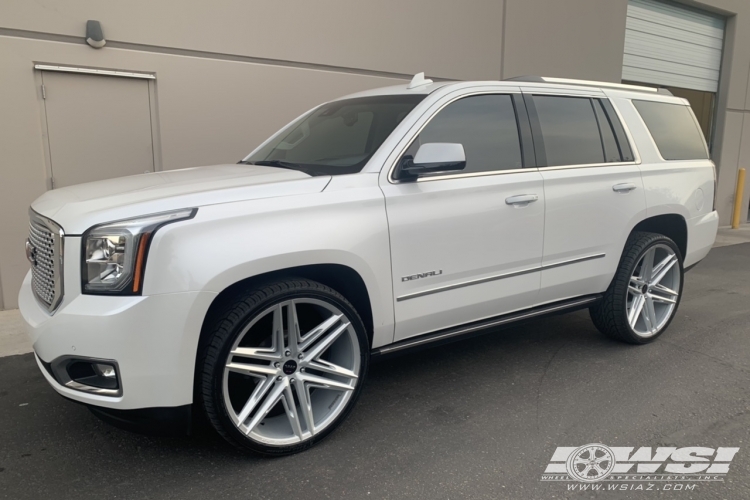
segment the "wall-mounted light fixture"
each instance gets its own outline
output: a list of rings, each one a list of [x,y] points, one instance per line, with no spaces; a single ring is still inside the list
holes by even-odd
[[[99,21],[95,20],[88,20],[86,26],[86,43],[92,47],[98,49],[104,47],[106,43],[101,26]]]

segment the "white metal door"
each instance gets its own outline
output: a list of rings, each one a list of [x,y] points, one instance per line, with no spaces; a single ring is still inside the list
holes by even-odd
[[[635,221],[646,212],[645,196],[639,168],[635,165],[608,165],[602,166],[542,171],[546,209],[543,267],[540,297],[540,304],[604,291],[607,287],[619,262],[626,239]]]
[[[725,20],[721,17],[694,9],[654,0],[630,0],[628,5],[622,79],[628,81],[640,82],[712,92],[717,92],[722,54]]]
[[[396,324],[395,341],[456,325],[493,316],[534,305],[539,290],[544,216],[542,176],[535,170],[521,172],[411,183],[389,184],[384,186],[391,242]],[[506,199],[519,194],[537,194],[539,199],[527,205],[508,205]]]
[[[148,81],[141,79],[42,71],[44,103],[46,115],[49,150],[52,173],[52,187],[56,188],[93,181],[142,173],[154,170],[154,155],[152,137],[150,100]]]

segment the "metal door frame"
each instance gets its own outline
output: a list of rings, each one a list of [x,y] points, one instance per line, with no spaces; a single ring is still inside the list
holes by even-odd
[[[147,80],[148,88],[151,134],[154,172],[163,171],[162,154],[158,109],[156,73],[137,72],[99,68],[81,67],[34,62],[34,79],[39,108],[45,167],[46,180],[45,185],[46,190],[54,189],[53,175],[47,115],[45,98],[43,91],[43,72],[61,72],[115,78],[135,78]]]

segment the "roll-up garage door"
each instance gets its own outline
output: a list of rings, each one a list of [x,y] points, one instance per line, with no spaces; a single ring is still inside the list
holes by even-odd
[[[658,85],[711,92],[716,92],[718,87],[725,23],[723,18],[704,12],[656,0],[630,0],[628,5],[622,79],[628,81],[650,83]]]

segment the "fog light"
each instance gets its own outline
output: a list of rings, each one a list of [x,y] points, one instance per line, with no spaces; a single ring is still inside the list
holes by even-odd
[[[93,366],[100,376],[110,379],[116,379],[116,371],[113,365],[106,364],[102,364],[98,363]]]
[[[61,384],[71,389],[87,392],[94,394],[110,396],[118,396],[122,394],[122,389],[120,383],[117,362],[108,360],[92,359],[65,356],[57,359],[51,363],[51,370],[56,380]]]

